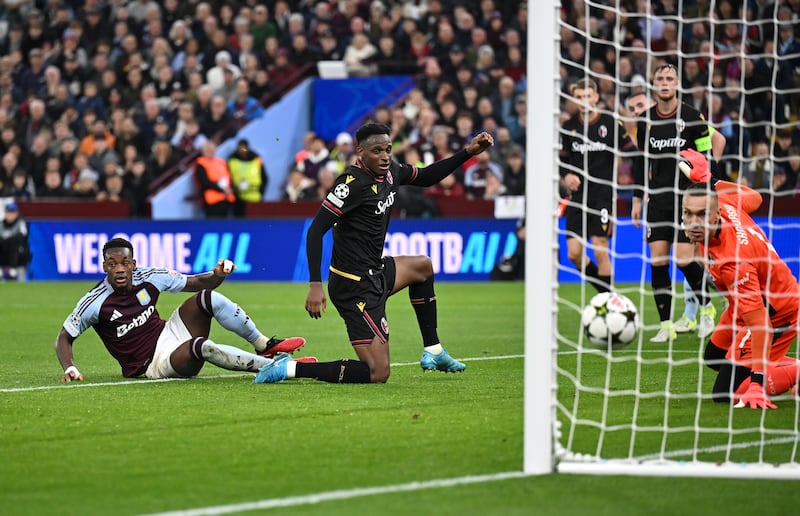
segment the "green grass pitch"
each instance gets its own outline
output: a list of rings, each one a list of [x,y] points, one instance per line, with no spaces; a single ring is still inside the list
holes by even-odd
[[[87,379],[83,384],[60,385],[61,372],[52,345],[63,320],[91,283],[0,283],[3,302],[0,330],[0,513],[7,515],[126,515],[209,509],[201,514],[223,514],[254,509],[248,514],[484,514],[521,515],[728,514],[764,510],[777,514],[795,514],[800,497],[795,481],[582,476],[561,474],[505,479],[448,486],[445,480],[517,472],[522,470],[523,422],[523,283],[438,283],[439,333],[451,353],[468,364],[464,374],[422,373],[418,364],[421,348],[415,317],[404,292],[390,299],[388,310],[392,341],[392,375],[387,385],[332,385],[303,379],[272,385],[252,385],[252,375],[227,372],[208,365],[197,380],[163,382],[127,381],[91,330],[75,342],[76,363]],[[286,283],[237,283],[234,279],[219,289],[240,304],[268,335],[303,335],[309,342],[298,354],[313,354],[323,361],[353,356],[341,321],[331,305],[321,321],[309,320],[303,309],[306,286]],[[622,388],[635,382],[636,367],[614,361],[610,376],[602,356],[577,353],[565,340],[576,340],[580,286],[568,285],[560,291],[559,401],[572,410],[576,390],[564,377],[580,364],[581,387],[577,410],[581,417],[597,417],[604,400],[594,387]],[[679,395],[691,393],[700,370],[696,364],[677,367],[672,382],[678,399],[670,400],[669,425],[692,425],[697,401]],[[768,428],[797,430],[796,404],[785,399],[763,422]],[[573,448],[592,454],[598,447],[598,433],[582,425],[561,427],[573,440]],[[662,424],[665,416],[662,399],[640,405],[637,424]],[[702,400],[702,424],[709,426],[727,425],[730,411]],[[625,456],[628,435],[622,430],[605,434],[602,453]],[[631,420],[630,400],[611,398],[608,419],[621,425]],[[641,376],[643,389],[663,390],[664,368],[654,365]],[[164,318],[190,294],[163,294],[158,309]],[[661,447],[660,439],[638,434],[635,455],[646,455]],[[247,345],[215,325],[211,336],[220,343]],[[755,410],[744,423],[736,416],[733,425],[759,426]],[[767,449],[768,454],[788,456],[785,444]],[[683,338],[675,346],[691,350],[691,341]],[[668,447],[685,448],[680,437]],[[716,436],[699,445],[713,447]],[[354,490],[376,488],[378,495]]]

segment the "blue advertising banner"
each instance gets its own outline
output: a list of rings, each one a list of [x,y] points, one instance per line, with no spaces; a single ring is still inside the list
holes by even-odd
[[[237,264],[236,278],[240,280],[265,281],[308,281],[308,273],[305,252],[305,235],[309,220],[289,220],[97,221],[31,221],[30,226],[30,240],[33,257],[30,272],[32,280],[95,280],[102,277],[102,245],[118,235],[134,243],[136,261],[139,266],[162,266],[188,274],[202,273],[213,268],[219,258],[229,258]],[[386,255],[422,254],[431,256],[437,280],[479,281],[488,279],[488,274],[503,255],[513,253],[517,243],[514,220],[479,219],[397,220],[391,223],[385,244]],[[332,241],[330,232],[326,235],[322,277],[326,280]]]
[[[213,268],[219,258],[229,257],[237,264],[236,279],[255,281],[308,281],[308,274],[305,253],[305,234],[310,220],[302,220],[82,221],[31,221],[30,239],[33,256],[30,273],[33,280],[76,280],[99,279],[103,274],[101,266],[102,245],[110,238],[122,236],[134,242],[139,266],[163,266],[189,274],[204,272]],[[495,264],[516,249],[515,221],[508,219],[399,219],[391,222],[384,247],[387,255],[422,254],[431,256],[437,280],[464,281],[485,281]],[[640,282],[642,277],[649,283],[649,268],[643,230],[634,228],[628,219],[619,219],[611,245],[615,282]],[[796,276],[800,278],[800,218],[773,218],[770,223],[763,217],[756,221],[763,226],[777,251]],[[581,278],[568,260],[562,218],[559,233],[559,282],[577,282]],[[328,232],[323,255],[323,278],[326,279],[332,242]]]

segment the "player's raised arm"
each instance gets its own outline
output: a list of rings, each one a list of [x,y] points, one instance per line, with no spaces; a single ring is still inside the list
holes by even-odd
[[[208,272],[187,276],[186,286],[181,290],[185,292],[196,292],[205,289],[214,289],[221,285],[225,280],[236,268],[235,264],[231,261],[226,259],[220,259],[214,269]]]
[[[420,173],[409,183],[417,186],[428,187],[437,183],[454,171],[471,157],[481,153],[494,144],[493,137],[486,132],[481,132],[462,150],[447,158],[435,162],[421,169]]]
[[[74,380],[83,381],[84,377],[76,367],[74,361],[72,346],[75,339],[62,327],[57,337],[55,344],[55,349],[57,357],[64,371],[61,382],[70,382]]]

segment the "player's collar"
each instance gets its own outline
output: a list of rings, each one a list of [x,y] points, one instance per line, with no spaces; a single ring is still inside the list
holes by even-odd
[[[360,158],[356,160],[356,165],[367,173],[371,177],[376,181],[381,182],[385,180],[385,176],[380,176],[373,173],[363,162]]]

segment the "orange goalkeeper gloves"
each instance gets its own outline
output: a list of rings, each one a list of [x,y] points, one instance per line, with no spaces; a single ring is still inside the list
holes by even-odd
[[[706,183],[711,179],[712,175],[709,170],[708,159],[702,154],[693,149],[685,149],[678,154],[684,159],[678,160],[678,167],[685,176],[695,183]]]
[[[762,385],[758,382],[751,382],[746,392],[741,396],[739,402],[734,406],[737,408],[749,407],[753,409],[774,409],[779,408],[767,398]]]

